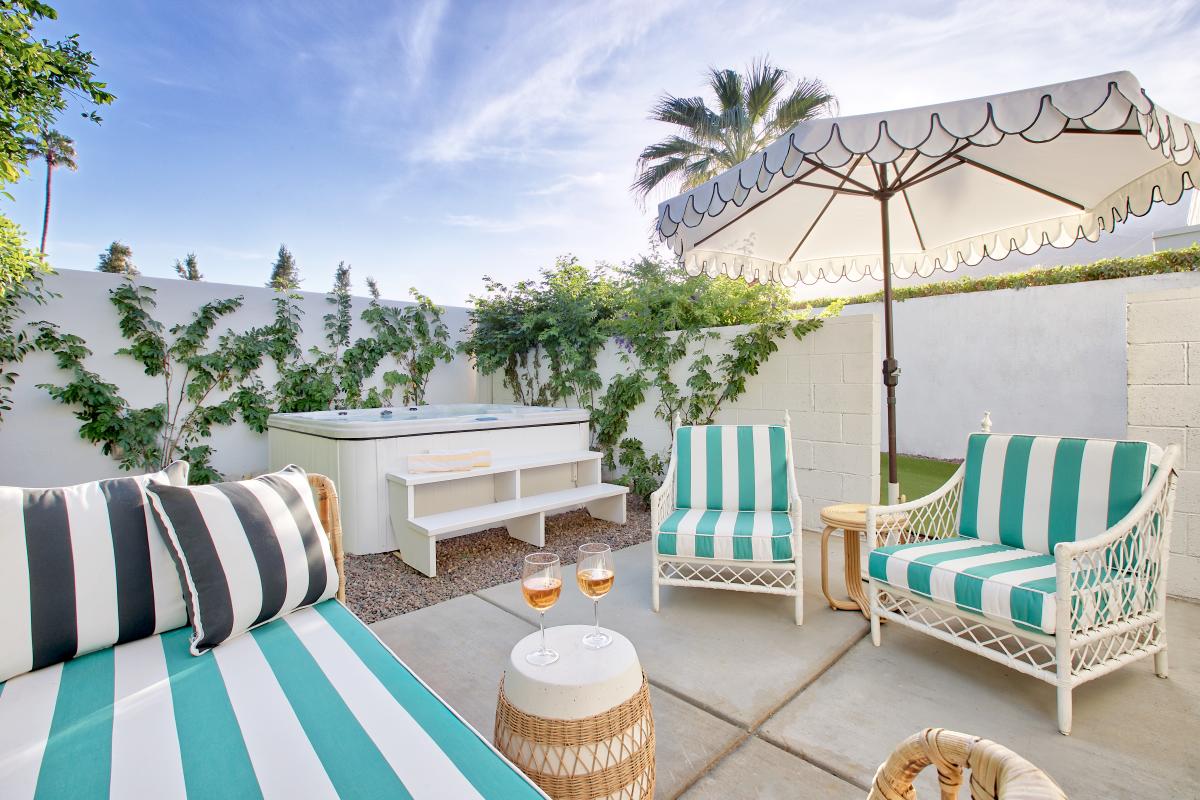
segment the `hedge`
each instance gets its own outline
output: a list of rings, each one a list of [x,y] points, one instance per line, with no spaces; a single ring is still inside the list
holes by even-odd
[[[1186,248],[1162,251],[1133,257],[1104,259],[1088,264],[1029,269],[1021,272],[975,277],[968,277],[933,283],[894,287],[894,300],[901,301],[916,298],[1004,289],[1013,289],[1171,273],[1200,272],[1200,244],[1194,244]],[[883,301],[883,292],[879,291],[842,299],[848,304],[857,304]],[[824,297],[801,302],[803,306],[822,307],[839,298]]]

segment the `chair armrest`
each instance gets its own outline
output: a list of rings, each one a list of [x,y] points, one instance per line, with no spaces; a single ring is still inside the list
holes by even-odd
[[[672,457],[662,485],[651,494],[649,500],[652,531],[657,531],[662,522],[674,511],[676,498],[675,489],[675,464]]]
[[[958,468],[949,480],[933,493],[909,502],[892,505],[869,505],[866,510],[866,532],[867,546],[871,550],[884,544],[908,543],[946,538],[958,534],[958,516],[965,470],[965,463]]]
[[[1132,510],[1102,535],[1074,542],[1061,542],[1055,548],[1056,580],[1058,625],[1075,633],[1123,621],[1143,614],[1163,611],[1165,607],[1167,567],[1169,553],[1171,522],[1177,478],[1174,467],[1178,449],[1174,446],[1168,449],[1156,475]]]

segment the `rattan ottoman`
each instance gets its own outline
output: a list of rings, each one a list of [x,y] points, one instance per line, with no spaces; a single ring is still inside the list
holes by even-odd
[[[655,778],[654,726],[647,684],[632,643],[612,630],[613,643],[600,651],[584,648],[581,641],[591,626],[560,626],[546,629],[547,645],[560,653],[560,660],[548,666],[530,666],[523,656],[537,647],[537,634],[532,634],[515,645],[499,690],[494,735],[495,746],[555,800],[636,800],[653,797]]]

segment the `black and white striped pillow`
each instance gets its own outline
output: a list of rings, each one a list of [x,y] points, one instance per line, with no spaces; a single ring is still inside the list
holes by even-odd
[[[39,489],[0,487],[0,681],[93,651],[180,627],[188,623],[179,578],[144,495],[145,485],[186,485],[189,464],[176,462],[159,472],[57,488]]]
[[[335,595],[340,581],[328,541],[323,532],[304,470],[294,465],[250,480],[191,487],[153,486],[147,493],[178,568],[193,630],[191,650],[196,656],[224,641],[299,608],[309,606]]]

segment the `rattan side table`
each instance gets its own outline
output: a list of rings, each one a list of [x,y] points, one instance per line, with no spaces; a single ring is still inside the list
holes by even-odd
[[[820,516],[825,525],[821,540],[821,589],[831,608],[835,610],[858,610],[866,617],[870,617],[870,603],[863,586],[860,547],[860,537],[866,530],[866,504],[849,503],[828,506],[821,509]],[[829,586],[828,542],[831,535],[837,529],[843,530],[844,566],[844,579],[849,600],[832,597]],[[908,518],[903,513],[881,517],[876,523],[883,529],[901,529]]]
[[[610,631],[614,642],[600,651],[584,648],[582,638],[592,627],[575,625],[546,628],[547,645],[560,653],[559,661],[546,667],[527,664],[524,655],[538,646],[536,632],[517,643],[510,655],[510,662],[499,688],[494,735],[496,747],[555,800],[639,800],[653,797],[655,778],[655,738],[648,686],[633,646],[623,635]]]

